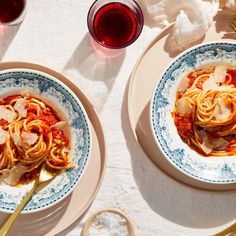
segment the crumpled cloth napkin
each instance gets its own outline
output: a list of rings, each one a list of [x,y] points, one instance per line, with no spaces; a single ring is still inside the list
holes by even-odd
[[[222,3],[227,7],[234,7],[235,9],[236,5],[236,0],[224,0],[226,1]]]
[[[212,24],[213,18],[216,14],[219,8],[220,4],[226,7],[236,7],[236,0],[223,0],[224,2],[217,0],[142,0],[146,7],[147,11],[153,22],[155,24],[158,26],[166,26],[174,21],[172,36],[173,42],[176,49],[182,50],[187,48],[191,45],[196,41],[203,37],[206,32]]]

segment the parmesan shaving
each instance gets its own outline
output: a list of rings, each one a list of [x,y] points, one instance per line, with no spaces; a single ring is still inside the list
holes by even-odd
[[[21,92],[21,96],[26,97],[24,98],[29,98],[30,96],[30,92],[27,90]]]
[[[212,139],[209,138],[206,132],[202,131],[200,131],[199,134],[203,141],[203,143],[201,145],[202,150],[208,155],[209,154],[214,150],[223,150],[227,147],[228,143],[225,139],[221,137]]]
[[[27,109],[26,111],[25,107],[27,103],[25,99],[23,98],[19,98],[18,100],[17,98],[15,105],[14,104],[14,109],[19,113],[21,117],[26,117],[27,115]]]
[[[213,146],[208,142],[207,142],[205,139],[201,145],[202,150],[207,154],[207,155],[211,153],[212,151]]]
[[[222,98],[217,98],[217,103],[215,107],[213,112],[214,116],[217,120],[223,120],[227,119],[230,114],[232,113],[231,109],[226,106]]]
[[[213,145],[213,149],[221,150],[225,150],[225,149],[228,145],[228,141],[221,137],[216,139],[215,139],[212,141]]]
[[[60,130],[64,128],[66,124],[66,122],[64,121],[60,121],[50,127],[52,129],[56,129]]]
[[[70,151],[71,150],[67,147],[63,147],[62,152],[69,153]]]
[[[32,145],[37,141],[38,137],[38,135],[34,133],[26,132],[22,132],[21,136],[24,142],[30,145]]]
[[[183,97],[179,99],[176,102],[176,108],[179,115],[182,116],[190,114],[192,111],[192,105],[191,103],[187,98]]]
[[[11,110],[9,110],[3,106],[0,106],[0,119],[6,120],[9,124],[10,123],[14,120],[15,114],[16,113]]]
[[[215,90],[220,86],[216,83],[215,79],[215,76],[212,74],[210,74],[209,78],[205,81],[204,82],[202,85],[203,90]]]
[[[208,137],[205,131],[202,131],[198,132],[203,141],[201,145],[202,150],[207,154],[207,155],[211,153],[213,149],[213,146]]]
[[[189,83],[189,79],[187,76],[182,79],[181,80],[178,88],[178,92],[183,93],[188,89]]]
[[[19,180],[22,175],[26,172],[27,168],[27,167],[21,165],[17,165],[10,169],[5,169],[1,171],[0,170],[0,174],[2,174],[0,180],[1,183],[2,181],[6,184],[13,186],[15,186]]]
[[[224,83],[226,77],[227,69],[226,65],[217,65],[215,68],[214,74],[215,82],[218,83]]]
[[[8,139],[9,139],[9,135],[8,132],[3,129],[2,128],[0,125],[0,145],[5,144]]]
[[[12,138],[15,145],[22,146],[22,140],[20,134],[18,132],[14,132],[12,135]]]

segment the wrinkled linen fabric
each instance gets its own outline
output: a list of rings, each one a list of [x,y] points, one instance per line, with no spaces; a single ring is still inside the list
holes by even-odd
[[[229,7],[234,7],[235,9],[236,5],[236,0],[228,0],[224,3],[225,7],[231,8]]]
[[[152,21],[154,25],[161,26],[167,26],[173,22],[174,26],[173,25],[172,37],[174,46],[178,49],[182,50],[187,48],[195,42],[204,36],[206,32],[212,24],[214,17],[219,9],[220,5],[220,0],[155,0],[142,0]],[[236,0],[225,0],[223,4],[226,7],[235,7],[236,3]]]

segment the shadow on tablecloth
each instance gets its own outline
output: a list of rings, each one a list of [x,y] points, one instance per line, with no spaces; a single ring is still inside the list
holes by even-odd
[[[15,24],[17,25],[7,26],[1,26],[0,24],[0,59],[1,61],[11,43],[13,39],[17,33],[19,29],[20,25],[21,24]]]
[[[75,78],[73,80],[86,94],[98,111],[101,112],[107,98],[113,87],[113,85],[123,63],[126,53],[126,49],[117,49],[113,50],[102,47],[92,40],[89,33],[87,33],[77,47],[63,69],[63,72],[69,77]],[[96,83],[96,86],[93,84]]]

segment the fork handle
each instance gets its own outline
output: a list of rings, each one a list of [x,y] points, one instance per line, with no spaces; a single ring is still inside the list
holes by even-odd
[[[5,236],[12,225],[25,206],[29,201],[34,193],[38,185],[38,181],[36,181],[33,186],[29,193],[26,195],[22,201],[15,210],[12,214],[4,224],[0,230],[0,236]]]
[[[231,225],[222,231],[214,235],[215,236],[224,236],[228,235],[228,234],[236,231],[236,223],[235,223]]]

